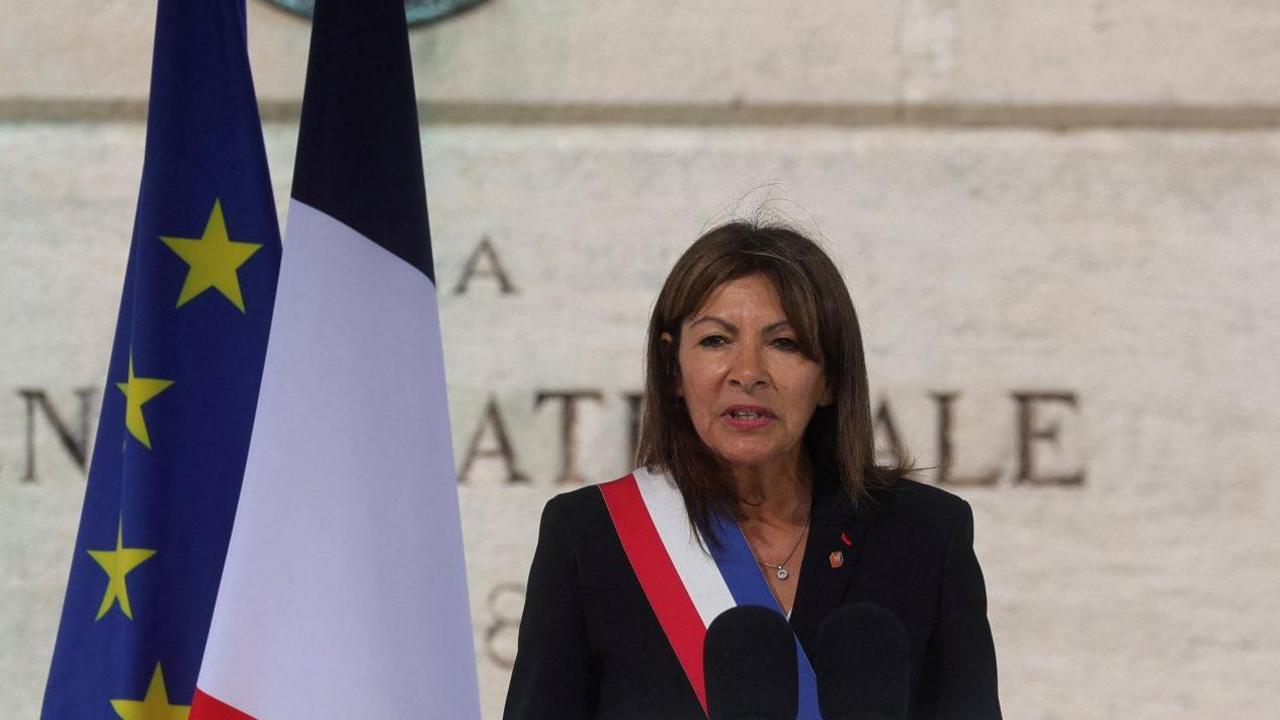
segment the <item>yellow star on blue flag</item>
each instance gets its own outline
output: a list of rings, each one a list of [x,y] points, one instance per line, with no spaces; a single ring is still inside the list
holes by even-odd
[[[158,378],[141,378],[133,374],[133,357],[129,355],[129,378],[122,383],[114,383],[124,394],[124,427],[129,429],[129,433],[151,451],[151,434],[147,432],[147,420],[142,414],[142,406],[174,384],[172,380],[166,380]]]
[[[161,240],[183,260],[188,264],[189,268],[176,305],[180,307],[210,288],[216,289],[243,313],[245,308],[237,270],[263,245],[230,240],[220,200],[216,198],[203,234],[199,239],[163,236]]]
[[[134,619],[126,583],[126,576],[139,565],[154,555],[156,551],[151,549],[124,547],[123,534],[124,517],[120,518],[114,550],[88,550],[87,552],[108,576],[108,585],[94,620],[101,620],[112,607],[118,604],[123,614],[130,619]]]
[[[142,410],[142,406],[154,398],[173,384],[173,380],[141,377],[135,375],[132,355],[129,360],[127,381],[115,383],[126,399],[125,422],[128,432],[146,447],[151,450],[150,437]]]
[[[176,705],[170,703],[161,666],[157,662],[145,695],[142,700],[120,699],[110,699],[111,706],[121,720],[188,720],[191,706]]]

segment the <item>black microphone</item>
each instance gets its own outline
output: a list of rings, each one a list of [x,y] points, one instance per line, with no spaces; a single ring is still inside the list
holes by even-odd
[[[709,720],[795,720],[798,710],[798,685],[795,637],[785,618],[775,610],[759,606],[740,606],[725,611],[715,618],[708,629],[704,643],[704,673]]]
[[[903,720],[907,717],[909,672],[908,641],[905,628],[893,613],[877,605],[863,603],[841,607],[828,616],[821,627],[814,665],[817,677],[819,705],[824,720]]]

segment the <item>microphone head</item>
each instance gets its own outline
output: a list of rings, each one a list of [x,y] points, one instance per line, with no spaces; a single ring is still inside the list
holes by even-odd
[[[740,606],[728,610],[716,617],[707,630],[704,646],[704,670],[709,720],[794,720],[798,711],[798,689],[796,639],[786,619],[774,609],[757,606]]]
[[[823,717],[832,720],[859,718],[897,720],[907,718],[909,670],[908,640],[905,628],[893,613],[877,605],[862,603],[842,607],[828,616],[821,627],[814,665],[818,681],[819,706]]]

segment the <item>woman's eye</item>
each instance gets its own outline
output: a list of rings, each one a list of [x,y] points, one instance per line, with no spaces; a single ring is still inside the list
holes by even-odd
[[[791,352],[798,352],[802,349],[796,339],[783,337],[775,339],[772,343],[779,348]]]
[[[717,335],[712,335],[704,338],[699,341],[698,345],[704,347],[719,347],[727,343],[728,339],[723,336]]]

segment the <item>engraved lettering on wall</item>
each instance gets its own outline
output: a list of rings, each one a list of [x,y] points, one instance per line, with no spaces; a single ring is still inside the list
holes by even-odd
[[[507,484],[528,482],[528,476],[519,469],[514,449],[495,396],[490,395],[480,421],[473,433],[458,476],[458,483],[466,483],[476,460],[482,458],[495,458],[501,460],[505,467]],[[485,437],[492,435],[492,442],[485,446]]]
[[[977,467],[960,472],[955,466],[958,432],[955,409],[965,402],[965,393],[951,389],[930,391],[936,424],[932,427],[904,427],[894,413],[890,398],[878,398],[872,420],[881,460],[888,461],[895,452],[911,458],[913,451],[934,450],[935,465],[925,467],[921,477],[945,486],[990,487],[1008,484],[1030,487],[1083,486],[1087,479],[1086,461],[1078,444],[1080,415],[1079,401],[1075,392],[1062,390],[1018,390],[1009,392],[1009,417],[971,418],[969,423],[1001,423],[1012,418],[1013,436],[1007,446],[1016,450],[1013,457],[990,456]],[[607,434],[618,438],[619,448],[607,462],[614,466],[611,477],[633,468],[643,408],[643,394],[635,390],[608,394],[603,388],[533,389],[528,401],[539,423],[554,422],[559,463],[546,477],[532,477],[521,464],[520,436],[513,435],[498,395],[489,393],[478,421],[471,430],[459,463],[458,482],[468,485],[479,461],[499,462],[503,485],[534,484],[547,487],[579,485],[602,478],[585,477],[581,468],[583,427],[582,403],[621,409],[604,415],[604,422],[618,422],[615,430]],[[86,470],[97,391],[85,385],[72,391],[78,401],[72,413],[64,401],[54,401],[48,389],[24,387],[14,391],[21,400],[25,431],[22,482],[38,482],[41,467],[39,433],[52,431],[66,457],[82,471]],[[979,443],[977,448],[965,448],[979,457],[985,448]]]
[[[482,238],[465,263],[463,271],[454,289],[454,295],[463,295],[467,293],[469,285],[474,278],[489,278],[496,282],[500,294],[514,294],[518,291],[500,260],[497,252],[487,236]]]
[[[501,583],[494,586],[487,595],[487,607],[490,619],[484,631],[483,650],[485,657],[496,666],[505,669],[510,669],[514,663],[518,630],[524,604],[525,586],[517,583]]]
[[[588,400],[598,403],[603,400],[603,393],[598,390],[579,390],[539,391],[535,397],[535,409],[541,407],[545,401],[553,399],[561,401],[561,429],[560,438],[562,462],[557,484],[583,484],[587,481],[578,473],[577,462],[578,445],[577,441],[578,411],[577,401]]]
[[[87,470],[87,460],[89,455],[90,431],[93,418],[93,401],[97,394],[96,387],[84,386],[72,390],[78,400],[76,414],[70,422],[61,410],[50,400],[48,391],[43,388],[19,388],[16,393],[24,400],[25,416],[25,470],[21,479],[26,482],[35,482],[37,478],[37,452],[36,448],[37,416],[42,417],[47,427],[53,430],[66,454],[82,472]]]
[[[1077,409],[1077,399],[1074,393],[1065,391],[1025,391],[1011,393],[1018,406],[1018,469],[1015,482],[1036,485],[1080,486],[1084,483],[1086,474],[1083,468],[1057,473],[1045,473],[1038,470],[1039,451],[1050,449],[1061,450],[1062,410],[1073,412]]]

